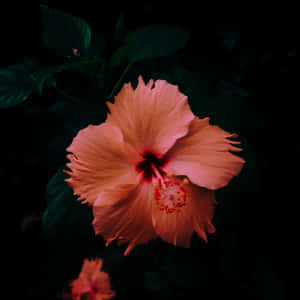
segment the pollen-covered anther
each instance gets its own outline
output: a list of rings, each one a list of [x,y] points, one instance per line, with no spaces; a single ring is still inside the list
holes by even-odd
[[[188,185],[189,181],[187,178],[184,178],[182,182],[182,183],[186,185],[187,183]]]
[[[184,186],[187,182],[179,179],[172,175],[168,174],[163,177],[158,178],[158,183],[153,183],[154,191],[154,198],[155,202],[158,206],[161,211],[165,211],[167,214],[175,212],[179,212],[182,207],[186,205],[187,197],[186,188],[185,190]]]

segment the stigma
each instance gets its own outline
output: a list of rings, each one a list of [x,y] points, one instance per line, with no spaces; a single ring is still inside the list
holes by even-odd
[[[154,199],[156,204],[160,210],[168,214],[178,212],[180,211],[182,207],[186,205],[187,199],[187,192],[185,186],[188,182],[188,178],[181,179],[171,174],[167,174],[162,176],[159,174],[157,174],[157,181],[153,182],[154,192]]]

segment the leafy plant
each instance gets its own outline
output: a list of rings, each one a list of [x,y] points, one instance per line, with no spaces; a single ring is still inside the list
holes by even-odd
[[[21,103],[26,100],[29,96],[31,94],[37,90],[35,83],[30,77],[23,64],[18,64],[16,65],[12,65],[5,69],[0,69],[0,108],[7,108]]]
[[[22,134],[28,131],[40,147],[36,154],[41,161],[40,165],[53,175],[46,185],[45,200],[46,208],[42,217],[42,228],[44,236],[56,250],[65,249],[58,262],[55,257],[50,258],[47,267],[55,273],[71,250],[81,259],[83,253],[93,255],[103,255],[108,268],[124,280],[131,269],[140,270],[147,262],[149,268],[133,278],[144,283],[147,292],[163,294],[162,299],[168,298],[173,286],[177,285],[181,288],[195,288],[198,284],[199,271],[195,270],[191,272],[189,264],[180,263],[176,261],[179,252],[166,250],[167,258],[155,264],[150,250],[140,247],[125,262],[119,247],[104,248],[104,241],[100,241],[101,249],[83,250],[86,245],[94,241],[94,234],[91,222],[93,217],[91,208],[78,202],[71,189],[65,181],[67,175],[63,172],[64,166],[54,173],[59,166],[65,163],[65,150],[79,130],[90,124],[98,124],[106,119],[105,101],[112,100],[120,86],[125,82],[132,82],[134,86],[140,73],[144,79],[162,79],[178,86],[180,91],[186,95],[193,112],[200,118],[210,116],[211,122],[231,132],[236,130],[241,137],[244,150],[243,155],[247,162],[242,175],[235,180],[229,190],[225,188],[219,194],[220,203],[227,201],[227,209],[219,208],[225,215],[235,206],[241,196],[247,193],[249,198],[260,189],[257,162],[255,151],[243,134],[258,132],[265,125],[262,117],[253,107],[248,97],[251,93],[251,87],[243,86],[241,79],[246,63],[243,68],[236,67],[231,69],[235,51],[239,51],[240,30],[238,26],[215,25],[215,36],[220,39],[221,48],[227,53],[224,57],[213,54],[201,55],[188,44],[198,38],[187,27],[170,24],[150,24],[133,28],[127,23],[126,13],[121,12],[114,26],[109,34],[94,30],[85,20],[60,10],[40,5],[42,32],[42,50],[39,57],[25,57],[24,62],[0,69],[0,104],[1,112],[22,103],[32,95],[35,103],[24,103],[24,119],[30,120],[32,128],[38,129],[33,133],[24,126]],[[50,99],[49,104],[41,109],[39,105]],[[65,280],[64,276],[58,277],[57,281]],[[66,283],[57,282],[56,287]],[[121,261],[125,270],[120,269]],[[204,248],[203,244],[195,246]],[[138,259],[142,261],[140,266]]]

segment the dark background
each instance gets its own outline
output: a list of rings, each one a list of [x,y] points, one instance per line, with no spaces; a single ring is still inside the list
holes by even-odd
[[[298,89],[296,92],[296,41],[298,37],[296,22],[291,8],[277,7],[257,8],[254,13],[250,6],[245,5],[236,11],[219,5],[192,7],[181,4],[165,5],[160,1],[131,6],[124,2],[120,5],[116,3],[106,4],[100,8],[91,2],[85,1],[79,6],[51,5],[50,1],[43,1],[49,6],[61,9],[86,20],[94,30],[104,33],[108,38],[112,35],[116,21],[122,11],[126,19],[126,26],[130,29],[153,23],[166,23],[183,25],[189,29],[191,38],[183,53],[188,56],[201,56],[212,60],[217,58],[221,64],[241,74],[240,87],[250,91],[247,100],[253,109],[263,120],[263,127],[253,129],[251,124],[241,133],[252,146],[258,158],[257,167],[260,184],[259,192],[247,195],[237,207],[232,207],[230,213],[235,222],[217,229],[216,237],[212,241],[212,245],[203,250],[202,274],[199,278],[199,289],[171,286],[167,296],[176,299],[230,297],[234,299],[296,299],[297,291],[297,267],[299,251],[297,229],[299,172]],[[62,255],[48,244],[42,234],[38,217],[25,227],[24,222],[28,216],[42,214],[46,206],[44,198],[46,184],[55,171],[56,166],[44,162],[50,154],[42,155],[48,123],[38,118],[39,112],[48,109],[52,102],[52,94],[47,92],[42,103],[38,95],[32,95],[28,102],[6,110],[0,110],[1,146],[1,159],[0,172],[3,207],[2,211],[3,231],[5,238],[4,248],[7,253],[2,256],[10,293],[23,299],[56,299],[58,290],[43,291],[43,280],[51,280],[51,276],[47,276],[49,264],[48,257],[57,256],[61,261],[60,268],[64,266],[64,259],[71,261],[72,253]],[[13,7],[7,7],[1,11],[0,31],[1,35],[1,68],[22,61],[24,56],[42,56],[39,5],[19,4]],[[138,272],[140,266],[152,268],[144,261],[140,264],[139,258],[128,257],[122,265],[123,270],[117,281],[120,289],[118,299],[136,296],[142,299],[154,299],[160,291],[146,290],[137,275],[130,275],[130,270]],[[215,30],[216,24],[226,24],[237,23],[240,27],[240,37],[231,52],[225,48]],[[189,252],[178,250],[176,259],[192,267],[197,248]],[[160,246],[160,253],[167,253],[168,246]],[[225,246],[219,247],[221,237],[225,237]],[[244,49],[243,59],[239,60],[240,49]],[[58,121],[56,131],[59,135],[61,125]],[[182,259],[181,255],[192,257]],[[100,119],[105,115],[104,109]],[[193,277],[198,276],[194,270]]]

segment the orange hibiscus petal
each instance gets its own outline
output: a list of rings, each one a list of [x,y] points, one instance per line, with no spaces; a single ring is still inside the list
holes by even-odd
[[[95,299],[110,299],[115,296],[115,292],[112,290],[111,289],[110,278],[108,274],[104,272],[98,272],[95,277],[93,281],[93,285],[97,290],[95,297]],[[103,298],[98,298],[101,296]]]
[[[166,242],[171,243],[175,246],[185,247],[186,248],[190,247],[190,241],[192,236],[193,230],[193,221],[190,207],[191,203],[187,203],[186,205],[177,211],[167,214],[165,210],[160,210],[158,205],[153,205],[152,214],[153,227],[154,227],[156,233]]]
[[[205,188],[199,187],[193,184],[189,184],[187,187],[188,192],[191,198],[192,209],[193,213],[193,220],[194,230],[197,232],[198,236],[205,240],[207,242],[206,232],[211,233],[215,233],[215,228],[211,221],[213,217],[216,205],[217,204],[215,198],[215,192],[211,190]]]
[[[112,125],[103,123],[97,126],[91,125],[80,131],[74,139],[72,143],[66,150],[72,153],[66,156],[71,161],[67,165],[72,171],[64,171],[71,176],[66,180],[73,189],[75,195],[80,195],[79,200],[84,200],[92,205],[100,192],[107,187],[112,187],[121,183],[136,183],[136,173],[134,169],[135,159],[139,156],[124,142],[121,130]]]
[[[71,282],[72,291],[72,295],[73,299],[78,300],[83,296],[87,299],[111,299],[115,294],[115,292],[111,290],[110,279],[107,273],[101,271],[102,264],[103,262],[101,258],[94,259],[96,260],[91,260],[85,259],[80,273],[78,276],[78,278]]]
[[[125,256],[133,249],[135,245],[145,243],[156,236],[152,226],[151,216],[151,212],[153,189],[151,185],[145,183],[136,185],[130,184],[119,185],[112,189],[107,189],[100,193],[93,206],[93,211],[94,217],[93,224],[96,234],[102,235],[107,241],[107,245],[116,238],[120,238],[129,243],[127,250],[125,252]]]
[[[177,86],[170,84],[163,80],[159,80],[155,81],[155,88],[151,79],[146,86],[140,75],[137,88],[134,91],[130,83],[124,85],[118,95],[116,95],[114,104],[108,102],[107,104],[111,112],[107,118],[107,122],[118,126],[122,131],[125,141],[131,144],[139,153],[151,149],[162,155],[174,144],[177,139],[185,135],[188,131],[188,126],[194,117],[187,102],[187,96],[181,93]]]
[[[171,243],[176,246],[189,247],[193,231],[195,230],[201,238],[207,241],[206,232],[211,233],[215,231],[214,227],[211,222],[214,213],[215,203],[214,191],[209,190],[197,186],[188,181],[187,178],[170,176],[163,180],[165,187],[162,184],[154,186],[155,190],[154,193],[155,203],[152,208],[152,216],[153,226],[157,234],[165,241]]]
[[[194,184],[214,190],[226,186],[233,176],[237,176],[245,162],[245,160],[231,153],[230,151],[236,152],[242,149],[232,145],[240,143],[226,139],[236,137],[236,134],[231,134],[223,130],[217,126],[213,126],[209,124],[209,118],[200,119],[196,116],[190,125],[188,134],[176,142],[176,143],[167,154],[169,157],[169,162],[166,168],[167,171],[176,175],[186,175]]]
[[[101,269],[103,264],[103,260],[99,258],[98,259],[92,260],[85,259],[81,271],[79,275],[80,276],[84,277],[91,281],[92,281],[94,277],[98,274]]]
[[[86,278],[82,277],[78,277],[78,278],[72,281],[70,285],[72,288],[72,295],[73,299],[78,300],[82,297],[80,296],[87,293],[89,293],[91,285],[90,281]]]

